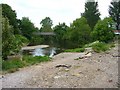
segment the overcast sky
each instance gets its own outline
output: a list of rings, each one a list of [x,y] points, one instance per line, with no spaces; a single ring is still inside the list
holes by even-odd
[[[23,17],[29,17],[30,20],[34,23],[36,27],[40,27],[40,21],[46,17],[50,17],[53,21],[54,26],[58,24],[60,22],[65,22],[68,26],[74,19],[75,21],[75,19],[80,17],[80,13],[83,13],[84,11],[84,5],[86,1],[87,0],[2,0],[2,3],[6,3],[11,6],[13,10],[15,10],[17,14],[17,18],[21,19]],[[101,14],[101,16],[100,16],[102,19],[107,16],[109,15],[108,12],[108,10],[111,0],[95,0],[99,2],[98,3],[99,7],[98,7]]]

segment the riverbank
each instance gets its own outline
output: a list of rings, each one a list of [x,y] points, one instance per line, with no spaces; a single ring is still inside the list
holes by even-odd
[[[30,46],[22,47],[22,50],[30,50],[38,48],[46,48],[50,46],[48,45],[37,45],[35,46]]]
[[[91,55],[91,56],[83,58],[82,59],[78,57],[85,55],[85,53],[61,53],[53,57],[52,61],[48,62],[41,63],[37,65],[32,66],[23,68],[18,71],[14,73],[4,75],[0,80],[2,80],[3,86],[3,88],[117,88],[118,84],[118,46],[116,43],[115,47],[110,50],[105,52],[99,53],[92,52]],[[63,66],[68,65],[65,67]]]

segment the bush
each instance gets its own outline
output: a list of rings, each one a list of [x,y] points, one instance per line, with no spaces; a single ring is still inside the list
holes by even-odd
[[[92,48],[95,52],[99,52],[97,53],[104,51],[109,50],[109,48],[108,44],[100,42],[98,43],[97,43],[93,45],[92,44]]]
[[[84,52],[85,50],[85,48],[76,48],[74,49],[68,49],[63,52]]]
[[[92,36],[93,40],[98,40],[102,42],[108,42],[113,40],[114,36],[114,34],[112,30],[113,30],[112,26],[111,26],[113,22],[114,21],[110,18],[106,18],[103,20],[98,21],[98,22],[95,26],[93,32],[91,34],[91,38]]]

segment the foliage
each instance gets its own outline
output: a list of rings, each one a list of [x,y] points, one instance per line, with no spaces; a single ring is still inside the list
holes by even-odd
[[[2,17],[2,55],[5,60],[7,57],[7,55],[10,55],[10,51],[14,49],[12,49],[13,43],[12,45],[13,41],[14,35],[12,31],[13,27],[12,29],[12,26],[9,25],[9,22],[7,18]]]
[[[20,29],[23,36],[24,36],[29,40],[33,39],[32,38],[33,31],[34,32],[38,31],[37,30],[34,25],[29,19],[30,18],[25,17],[24,16],[20,22],[20,25],[21,29]]]
[[[68,49],[63,52],[84,52],[85,50],[85,48],[76,48],[74,49]]]
[[[44,41],[44,39],[40,36],[33,35],[29,44],[30,45],[39,45],[43,43]]]
[[[20,35],[16,35],[18,34],[14,35],[13,30],[14,28],[10,25],[9,24],[9,20],[8,19],[3,17],[2,22],[2,28],[3,26],[2,31],[3,31],[2,34],[2,53],[3,59],[7,59],[7,56],[11,54],[13,54],[19,52],[20,48],[28,43],[28,40],[24,37]]]
[[[69,27],[64,23],[59,23],[59,25],[56,25],[53,29],[56,35],[55,38],[54,42],[56,42],[57,46],[63,47],[64,48],[67,44],[65,41],[64,35],[65,35]]]
[[[84,48],[93,47],[91,46],[97,43],[99,43],[99,41],[97,41],[87,44],[84,45]]]
[[[109,13],[111,18],[112,16],[112,19],[116,22],[117,26],[116,24],[116,29],[119,30],[120,28],[120,0],[118,1],[112,0],[111,5],[109,7]]]
[[[52,28],[51,28],[53,24],[52,25],[52,20],[48,17],[47,17],[40,22],[40,23],[42,26],[40,30],[42,31],[40,32],[51,32],[52,30]]]
[[[47,56],[35,56],[35,57],[28,55],[30,56],[25,56],[24,55],[23,60],[26,64],[26,65],[30,65],[37,64],[37,63],[49,61],[51,59]]]
[[[53,24],[51,19],[48,17],[46,17],[43,19],[42,20],[40,23],[42,26],[40,29],[40,32],[53,32],[52,27]],[[50,44],[48,45],[53,44],[53,36],[42,36],[43,40],[44,38],[44,43],[42,44]]]
[[[22,46],[26,46],[29,42],[29,40],[25,37],[21,35],[16,35],[18,34],[14,35],[13,42],[12,43],[13,47],[12,45],[13,50],[12,52],[11,50],[12,54],[18,53],[22,47]]]
[[[14,72],[18,70],[18,69],[26,66],[35,64],[46,61],[49,61],[51,59],[49,57],[45,56],[44,57],[40,56],[32,57],[34,56],[24,56],[22,61],[17,59],[13,60],[3,61],[2,64],[2,70],[5,71],[10,72]]]
[[[14,34],[16,34],[20,33],[18,26],[17,20],[17,16],[15,10],[12,10],[11,6],[10,6],[6,4],[1,4],[2,6],[2,16],[8,18],[9,20],[10,25],[13,26],[14,30],[13,28],[14,32],[13,30]]]
[[[71,48],[73,48],[82,47],[82,46],[90,41],[90,30],[91,30],[88,24],[87,25],[87,21],[84,17],[80,17],[82,18],[79,18],[74,21],[73,22],[71,25],[69,30],[67,30],[67,32],[65,36],[63,37],[68,41],[67,44],[68,42],[68,47]]]
[[[87,1],[85,4],[85,12],[80,15],[84,16],[86,18],[88,23],[91,28],[92,29],[93,29],[95,25],[98,21],[100,19],[99,15],[100,17],[100,13],[98,9],[97,10],[98,4],[98,2],[95,2],[95,0],[90,1],[88,0]]]
[[[92,36],[94,40],[98,40],[104,42],[108,42],[112,40],[113,40],[114,36],[114,34],[112,30],[113,30],[111,24],[112,26],[113,20],[110,18],[106,18],[103,20],[98,21],[98,22],[95,27],[92,33],[91,32],[91,36]]]
[[[25,63],[20,60],[10,60],[8,61],[3,61],[2,64],[2,70],[4,71],[13,72],[18,70],[18,68],[20,68],[24,67],[25,64],[23,64]]]
[[[92,44],[92,49],[96,52],[98,53],[104,51],[109,50],[109,48],[108,44],[100,42],[98,43],[97,43],[93,45]]]

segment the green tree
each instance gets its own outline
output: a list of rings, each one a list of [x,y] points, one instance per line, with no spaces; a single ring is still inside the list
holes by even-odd
[[[109,13],[111,18],[112,16],[112,18],[116,23],[116,28],[117,30],[120,29],[120,0],[119,1],[113,0],[112,0],[111,5],[109,7]]]
[[[48,17],[47,17],[40,22],[40,23],[42,26],[40,30],[42,31],[40,32],[51,32],[52,30],[52,28],[51,28],[53,24],[52,25],[52,20]]]
[[[84,16],[86,18],[88,23],[91,28],[92,29],[93,29],[96,23],[97,23],[100,18],[99,15],[100,17],[100,13],[98,9],[97,10],[98,6],[98,2],[95,2],[95,0],[89,1],[91,0],[87,0],[87,2],[85,4],[85,12],[80,15]]]
[[[90,42],[90,33],[91,29],[87,23],[87,22],[86,18],[82,17],[80,18],[79,18],[74,21],[73,22],[71,25],[69,30],[67,30],[67,34],[65,35],[65,39],[68,40],[68,45],[69,45],[71,46],[67,46],[71,48],[81,47],[85,44],[89,42]]]
[[[22,46],[26,45],[28,42],[28,40],[24,37],[20,35],[16,35],[18,34],[14,35],[13,30],[14,29],[9,23],[9,22],[8,18],[6,18],[2,17],[2,57],[5,61],[7,58],[7,56],[13,54],[18,53]]]
[[[2,20],[2,55],[4,59],[7,59],[7,55],[9,55],[11,50],[13,40],[14,36],[12,31],[13,27],[11,25],[10,27],[9,20],[8,19],[3,17]]]
[[[68,30],[69,27],[64,23],[59,23],[59,25],[56,25],[53,29],[56,35],[55,38],[55,42],[58,46],[63,47],[64,47],[68,44],[65,43],[64,35],[65,35],[67,30]]]
[[[94,28],[93,32],[91,34],[94,40],[98,40],[104,42],[108,42],[112,40],[113,40],[114,34],[112,30],[114,29],[112,29],[112,25],[113,21],[112,18],[106,18],[103,20],[99,20],[95,27]]]
[[[11,6],[10,6],[6,4],[1,4],[2,6],[2,15],[3,17],[7,17],[11,26],[13,26],[14,30],[14,34],[16,34],[20,33],[18,26],[18,22],[17,17],[15,10],[12,10]]]
[[[21,21],[20,22],[20,28],[22,35],[26,37],[27,39],[31,40],[32,38],[33,32],[36,32],[37,31],[34,25],[29,19],[28,17],[23,17]]]

